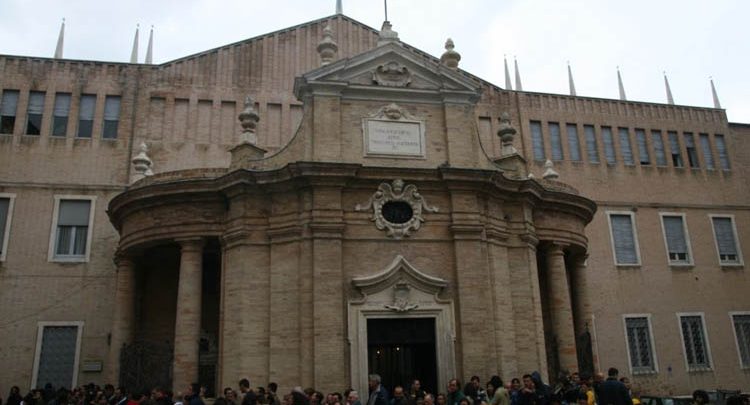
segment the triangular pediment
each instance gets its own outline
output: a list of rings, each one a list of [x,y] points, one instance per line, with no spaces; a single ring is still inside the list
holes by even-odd
[[[467,95],[474,94],[478,96],[480,92],[480,83],[458,71],[447,67],[427,56],[419,54],[397,42],[390,42],[350,58],[340,60],[302,75],[295,84],[295,91],[299,98],[309,86],[322,85],[335,86],[341,89],[354,88],[361,91],[364,87],[383,88],[392,90],[463,93]]]

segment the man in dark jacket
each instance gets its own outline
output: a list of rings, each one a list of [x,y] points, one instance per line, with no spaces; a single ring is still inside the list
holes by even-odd
[[[619,371],[615,368],[610,368],[608,371],[608,379],[599,386],[599,396],[597,402],[600,405],[632,405],[632,400],[625,385],[622,382],[618,381],[618,377]]]
[[[250,387],[250,383],[248,379],[244,378],[239,381],[239,386],[240,390],[243,394],[242,405],[257,405],[257,396],[254,391]]]
[[[381,377],[376,374],[371,374],[368,378],[368,384],[370,393],[368,398],[367,405],[389,405],[388,395],[385,389],[381,384]]]

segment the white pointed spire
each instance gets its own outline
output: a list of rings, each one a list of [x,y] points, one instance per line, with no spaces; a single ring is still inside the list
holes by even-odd
[[[336,5],[336,15],[343,14],[343,11],[342,0],[337,0]]]
[[[712,77],[710,77],[710,82],[712,94],[713,99],[714,107],[718,109],[722,108],[716,91],[714,83]]]
[[[518,91],[523,91],[520,74],[520,71],[519,71],[517,59],[514,57],[515,80],[515,89]]]
[[[571,67],[569,61],[567,67],[568,72],[569,86],[569,91],[571,96],[577,96],[573,77]]]
[[[54,55],[54,58],[58,59],[63,58],[64,35],[65,25],[65,18],[63,18],[56,47]]]
[[[513,90],[511,82],[510,74],[509,70],[506,56],[504,54],[504,64],[505,84],[505,89],[508,90]]]
[[[153,26],[152,24],[150,31],[149,38],[145,60],[146,65],[147,64],[152,64],[153,62]]]
[[[668,104],[673,105],[675,104],[674,101],[669,82],[665,71],[664,74],[664,78],[665,86],[667,101]]]
[[[130,63],[137,63],[138,57],[139,34],[139,25],[137,25],[137,27],[134,38],[132,52],[131,51]]]
[[[619,66],[618,65],[617,70],[618,85],[619,91],[619,99],[624,101],[627,100],[625,92],[624,87],[619,68]]]

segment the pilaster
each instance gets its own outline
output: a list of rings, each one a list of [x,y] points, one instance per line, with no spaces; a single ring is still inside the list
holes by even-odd
[[[173,391],[183,391],[190,383],[197,382],[198,376],[198,362],[201,319],[202,289],[202,258],[204,241],[201,237],[177,240],[181,247],[180,268],[179,273],[174,344],[173,377]]]
[[[552,320],[552,329],[557,341],[557,354],[561,371],[577,371],[578,367],[575,334],[570,289],[566,269],[564,251],[565,245],[557,243],[552,243],[547,246],[545,254],[547,265],[546,271],[549,302],[549,309]]]
[[[115,260],[117,266],[115,300],[114,298],[115,306],[112,320],[111,335],[106,372],[107,380],[115,383],[119,381],[120,365],[120,356],[121,350],[124,345],[132,343],[134,337],[135,315],[134,297],[135,291],[135,276],[134,263],[131,258],[124,256],[118,256]]]

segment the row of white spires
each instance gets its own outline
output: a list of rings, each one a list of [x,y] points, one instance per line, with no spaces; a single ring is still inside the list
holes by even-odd
[[[55,51],[54,58],[59,59],[63,58],[65,19],[63,18]],[[130,63],[138,63],[139,43],[139,25],[137,25],[130,59]],[[145,60],[145,64],[153,64],[153,26],[151,26]],[[523,91],[520,73],[517,59],[514,57],[515,87],[515,91]],[[513,90],[510,72],[506,58],[504,56],[505,90]],[[620,71],[618,65],[617,72],[619,99],[624,101],[627,100]],[[675,104],[667,76],[665,71],[664,76],[667,104],[673,105]],[[571,67],[568,62],[569,92],[571,96],[577,96]],[[710,83],[714,107],[720,110],[721,106],[712,77]],[[336,14],[342,14],[341,0],[337,0]]]

